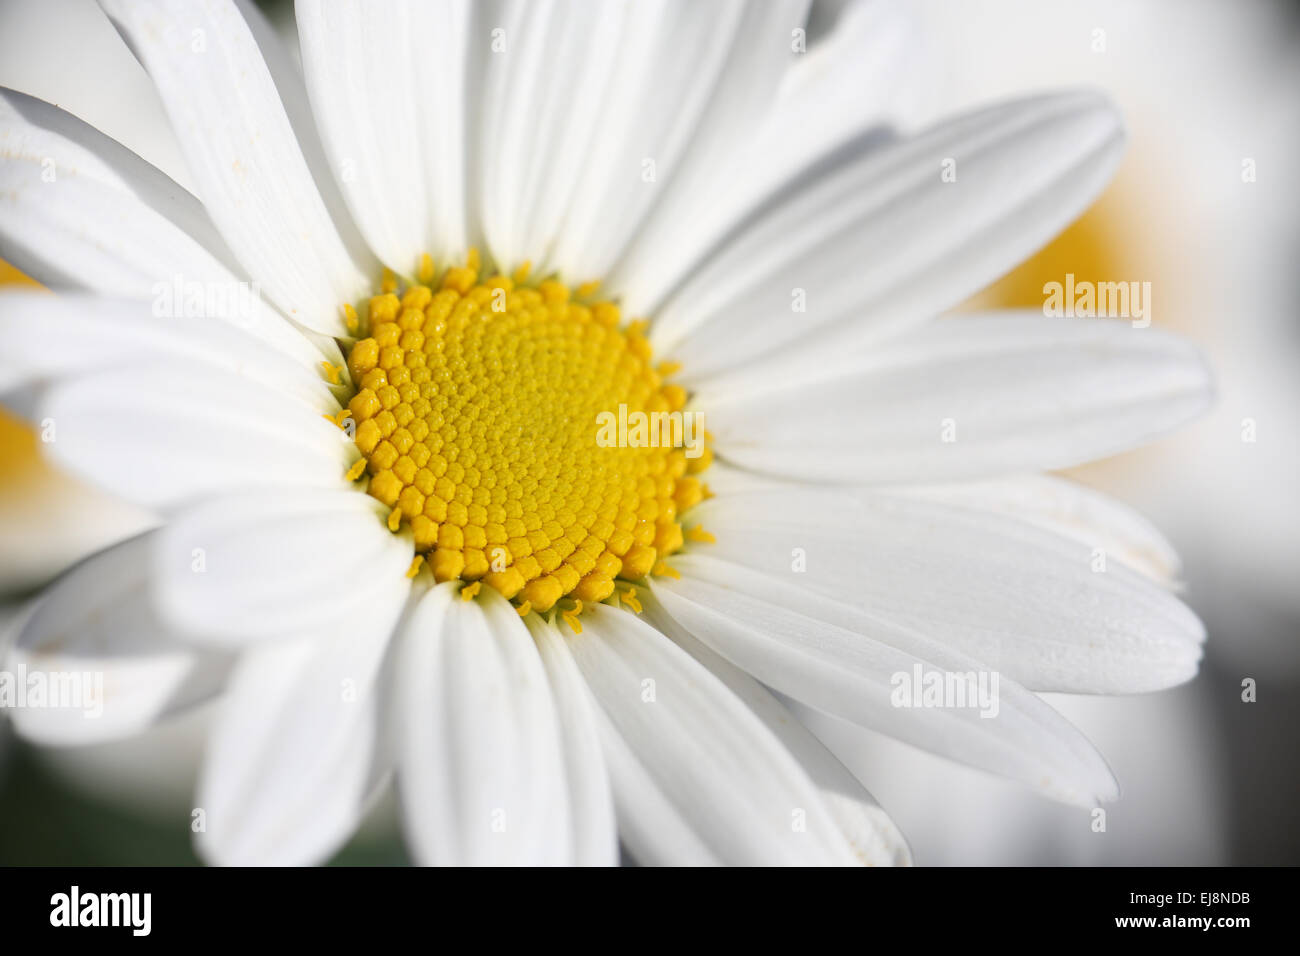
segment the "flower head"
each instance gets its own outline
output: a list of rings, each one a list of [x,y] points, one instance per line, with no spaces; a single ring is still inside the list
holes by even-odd
[[[0,300],[1,382],[12,406],[58,430],[42,449],[59,465],[153,511],[155,528],[93,556],[52,584],[21,628],[10,660],[52,670],[89,659],[112,674],[102,719],[22,710],[18,729],[48,743],[118,736],[220,695],[199,796],[201,848],[213,862],[318,863],[347,839],[377,792],[395,777],[410,845],[419,862],[612,863],[619,837],[642,862],[902,863],[907,848],[865,790],[772,692],[1088,806],[1116,789],[1100,755],[1032,691],[1125,692],[1166,687],[1195,673],[1203,630],[1165,584],[1176,568],[1160,535],[1125,509],[1059,479],[1022,476],[1121,451],[1185,421],[1206,407],[1209,377],[1194,350],[1170,335],[1113,322],[1005,315],[933,320],[1049,238],[1088,205],[1116,165],[1123,131],[1105,99],[1075,92],[1000,104],[903,139],[881,133],[889,59],[862,55],[897,30],[886,4],[849,4],[832,31],[804,51],[805,2],[298,3],[302,75],[252,8],[224,0],[103,0],[107,12],[153,78],[187,159],[195,196],[71,115],[19,93],[0,93],[0,255],[65,295],[11,294]],[[997,700],[976,708],[925,693],[991,674]]]

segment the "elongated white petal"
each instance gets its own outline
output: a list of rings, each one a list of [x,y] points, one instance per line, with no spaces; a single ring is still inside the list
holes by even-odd
[[[174,358],[186,364],[196,363],[246,378],[302,403],[307,409],[324,414],[337,412],[341,407],[325,383],[320,368],[308,368],[235,328],[200,317],[160,315],[147,302],[83,294],[50,295],[37,292],[0,292],[0,393],[19,388],[30,388],[52,380],[106,370],[139,361]]]
[[[31,191],[43,204],[57,197],[59,183],[71,179],[98,188],[105,201],[110,197],[133,198],[141,208],[136,217],[152,212],[150,223],[160,230],[170,227],[170,238],[187,240],[183,249],[141,248],[122,242],[124,254],[166,256],[181,253],[209,266],[208,258],[216,259],[229,270],[237,271],[235,261],[197,199],[160,170],[74,115],[40,99],[15,90],[0,88],[0,140],[3,144],[4,169],[12,185],[31,183]],[[6,217],[7,242],[14,243],[14,263],[47,285],[94,282],[75,262],[61,262],[61,250],[39,247],[24,249],[17,245],[26,231]],[[104,281],[111,282],[120,277],[105,272]],[[101,251],[108,256],[115,250],[105,247]]]
[[[637,237],[637,242],[692,233],[696,228],[696,211],[701,203],[708,203],[746,144],[752,141],[773,113],[782,84],[796,60],[794,38],[805,22],[811,0],[768,0],[770,2],[745,4],[744,16],[728,58],[708,106],[692,136],[690,146],[666,182],[661,194]]]
[[[1033,97],[966,114],[919,135],[880,149],[848,154],[780,199],[741,230],[677,291],[658,316],[651,337],[656,353],[687,359],[683,373],[697,384],[765,356],[814,361],[952,306],[1014,266],[1081,213],[1108,180],[1118,160],[1123,138],[1118,116],[1108,101],[1094,94],[1076,93]],[[955,167],[954,181],[944,174]]]
[[[340,307],[362,295],[370,284],[362,268],[349,252],[316,185],[275,82],[243,13],[232,0],[101,0],[116,26],[153,78],[193,174],[201,199],[242,266],[292,319],[325,334],[346,335]]]
[[[197,311],[215,321],[230,321],[307,366],[321,362],[321,352],[259,297],[258,290],[249,283],[197,200],[157,169],[75,117],[35,98],[0,88],[0,256],[52,289],[85,289],[100,294],[148,300],[154,309],[168,316]]]
[[[289,49],[282,40],[286,33],[272,23],[256,0],[233,0],[273,80],[294,136],[332,222],[351,257],[367,275],[377,274],[380,266],[350,214],[347,202],[337,182],[339,172],[331,163],[331,158],[326,152],[303,74],[300,49]]]
[[[73,568],[47,589],[34,610],[22,624],[4,668],[26,686],[26,705],[10,711],[20,734],[42,744],[87,744],[133,736],[164,718],[207,700],[220,690],[230,666],[228,655],[194,648],[175,638],[154,610],[150,594],[150,550],[156,533],[149,533],[102,551]]]
[[[364,3],[359,0],[298,0],[296,14],[307,86],[333,170],[353,215],[368,244],[385,264],[401,274],[414,274],[421,254],[441,251],[429,246],[431,202],[423,141],[426,106],[438,107],[435,91],[422,89],[419,79],[423,63],[440,53],[442,29],[418,19],[422,4],[391,0]],[[451,73],[455,65],[439,59],[438,67]]]
[[[328,491],[267,489],[261,492],[217,498],[176,517],[160,534],[153,556],[159,606],[164,617],[198,639],[229,645],[328,632],[336,620],[358,613],[386,592],[392,579],[403,582],[413,554],[410,540],[389,533],[384,524],[384,508],[372,498],[352,490]]]
[[[608,284],[620,291],[626,315],[650,315],[674,287],[735,226],[773,200],[797,178],[812,175],[838,150],[866,151],[890,140],[885,124],[895,118],[910,77],[917,70],[913,34],[917,27],[907,3],[896,0],[845,3],[833,28],[823,40],[792,59],[776,97],[750,137],[732,141],[706,164],[709,175],[695,178],[688,189],[678,189],[674,201],[654,210],[646,228],[636,237]]]
[[[770,687],[811,706],[948,757],[1017,779],[1056,799],[1088,806],[1115,795],[1115,784],[1106,764],[1086,740],[1045,703],[993,668],[935,641],[842,603],[730,562],[691,553],[673,560],[682,580],[655,579],[655,591],[666,611],[690,633]],[[984,676],[988,701],[950,701],[948,706],[912,706],[919,698],[907,693],[908,686],[943,685],[950,675]]]
[[[653,595],[645,595],[644,618],[689,653],[717,677],[759,718],[797,760],[822,793],[823,799],[855,856],[867,865],[910,865],[911,856],[904,837],[876,801],[852,774],[774,695],[755,680],[687,632],[663,610]]]
[[[496,28],[502,31],[500,47],[482,58],[485,70],[477,155],[481,157],[481,216],[485,237],[493,257],[509,271],[527,260],[538,260],[555,242],[571,197],[589,171],[588,154],[608,92],[620,67],[622,48],[620,41],[632,11],[631,5],[587,0],[508,0],[499,10]],[[486,45],[490,37],[480,36],[477,41]]]
[[[257,382],[194,362],[148,358],[52,385],[37,405],[36,420],[51,428],[43,451],[57,464],[130,501],[157,507],[174,507],[214,493],[260,486],[338,487],[358,452],[345,433],[318,412]]]
[[[627,745],[610,753],[616,804],[624,838],[639,861],[648,863],[717,862],[736,864],[848,864],[855,860],[814,784],[772,731],[715,676],[648,624],[623,611],[599,605],[583,615],[583,633],[568,639],[573,655],[612,729]],[[662,824],[672,838],[660,845],[654,837]],[[695,834],[696,842],[682,839],[685,828]],[[683,859],[675,859],[672,852],[685,850]],[[630,783],[649,788],[628,791]]]
[[[410,4],[411,43],[417,52],[414,57],[427,194],[429,198],[427,252],[438,258],[458,257],[468,249],[470,234],[468,202],[471,182],[466,162],[473,155],[466,112],[475,101],[468,80],[471,40],[469,32],[474,10],[469,0],[430,0]]]
[[[385,664],[390,638],[409,591],[409,583],[397,575],[372,591],[365,605],[334,617],[309,634],[247,648],[239,660],[210,738],[196,801],[206,824],[197,837],[200,852],[210,862],[223,865],[302,865],[323,863],[348,839],[390,770],[389,754],[380,739],[381,713],[387,702],[388,671]],[[311,598],[329,602],[334,582],[320,577]]]
[[[1198,351],[1184,340],[1164,332],[1116,321],[1016,315],[968,317],[932,322],[882,346],[825,363],[820,376],[749,380],[696,396],[722,457],[744,467],[791,478],[845,482],[947,481],[1066,467],[1134,448],[1200,415],[1212,399],[1212,379]]]
[[[686,866],[721,866],[724,861],[696,828],[687,810],[676,804],[672,795],[661,786],[654,771],[648,769],[630,742],[623,737],[603,710],[598,710],[596,721],[614,796],[620,840],[634,855],[634,861],[641,865]]]
[[[489,588],[476,602],[458,599],[459,584],[449,583],[434,588],[415,607],[403,628],[399,697],[400,714],[399,775],[405,828],[418,863],[444,865],[551,865],[573,863],[575,843],[571,835],[565,758],[561,751],[562,733],[546,671],[530,633],[510,604]]]
[[[732,2],[700,3],[671,0],[631,4],[617,43],[618,64],[608,83],[585,161],[584,173],[567,212],[550,262],[568,277],[580,280],[606,277],[653,205],[661,200],[678,179],[706,166],[747,136],[773,99],[790,54],[791,29],[801,26],[806,3],[796,0],[754,4]]]
[[[601,747],[595,705],[560,631],[537,615],[529,615],[527,622],[548,675],[560,728],[570,807],[570,827],[574,842],[573,861],[585,866],[618,864],[618,838],[609,778]]]
[[[1182,563],[1172,545],[1150,521],[1124,503],[1073,481],[1048,475],[1027,475],[1001,479],[945,485],[915,485],[900,490],[909,495],[992,512],[1034,524],[1084,543],[1091,549],[1097,549],[1108,559],[1117,560],[1167,586],[1175,586]]]
[[[699,552],[709,558],[737,562],[818,594],[853,605],[877,620],[934,639],[1035,690],[1092,693],[1127,693],[1159,689],[1183,682],[1196,675],[1205,630],[1194,614],[1166,590],[1117,562],[1107,563],[1092,544],[1065,537],[1009,515],[928,499],[868,492],[852,496],[827,490],[786,490],[736,493],[704,501],[693,514],[718,540]],[[891,628],[866,634],[888,642]]]

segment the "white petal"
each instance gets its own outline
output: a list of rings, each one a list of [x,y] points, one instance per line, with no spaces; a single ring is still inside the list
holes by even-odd
[[[161,533],[153,555],[162,615],[190,635],[219,643],[245,643],[328,631],[335,621],[363,610],[387,592],[392,579],[403,582],[412,557],[410,540],[391,534],[384,525],[384,506],[358,491],[267,490],[259,493],[221,498],[199,506],[173,520]]]
[[[505,0],[492,22],[502,32],[503,49],[481,56],[484,69],[477,154],[480,158],[481,223],[493,258],[509,272],[526,260],[544,268],[542,257],[554,244],[571,197],[589,171],[589,154],[605,102],[623,61],[622,36],[633,13],[632,5],[591,0]],[[476,42],[487,46],[492,38],[479,33]]]
[[[1124,503],[1073,481],[1048,475],[1027,475],[1008,478],[948,485],[914,485],[899,490],[910,495],[993,512],[1031,523],[1081,542],[1167,586],[1175,586],[1182,564],[1172,545],[1150,521]]]
[[[580,866],[616,865],[618,861],[618,837],[608,773],[601,749],[595,704],[561,633],[538,615],[529,615],[527,622],[547,672],[559,722],[567,779],[570,809],[570,827],[574,840],[574,862]]]
[[[751,677],[688,633],[664,611],[652,595],[646,594],[644,605],[644,618],[694,657],[724,683],[759,718],[798,761],[816,785],[854,855],[865,864],[885,866],[910,865],[911,855],[903,835],[857,779],[773,694]]]
[[[802,25],[804,2],[787,0],[770,3],[703,3],[663,0],[631,4],[618,44],[619,67],[610,80],[586,159],[586,171],[571,203],[551,262],[572,280],[606,277],[651,207],[678,178],[705,167],[747,135],[772,100],[790,54],[791,29]]]
[[[890,140],[884,124],[896,115],[909,73],[917,67],[913,39],[916,24],[906,4],[893,0],[845,3],[830,34],[793,60],[773,104],[751,137],[720,153],[707,167],[710,175],[698,177],[687,189],[674,190],[674,199],[655,209],[646,227],[636,238],[608,284],[621,292],[626,315],[651,315],[678,282],[725,234],[800,177],[810,175],[838,149],[867,150]]]
[[[310,367],[322,361],[321,351],[258,297],[196,199],[154,167],[73,116],[39,100],[8,90],[0,90],[0,256],[52,289],[84,289],[106,295],[150,300],[171,315],[184,307],[171,294],[176,283],[211,292],[211,318],[235,322],[255,336]],[[218,295],[244,304],[243,309],[222,311]]]
[[[46,686],[51,704],[59,687],[70,690],[80,687],[79,697],[60,706],[22,706],[11,711],[17,729],[27,738],[43,744],[94,744],[137,734],[166,717],[209,699],[220,690],[230,665],[225,654],[195,649],[175,639],[153,610],[148,556],[155,534],[142,535],[88,558],[50,586],[22,625],[4,669],[26,681],[30,698],[34,682]]]
[[[87,556],[158,525],[158,518],[145,509],[130,505],[81,482],[44,463],[34,447],[21,462],[7,461],[3,495],[0,499],[0,595],[18,595],[35,589]],[[50,515],[58,515],[58,521],[51,521]]]
[[[716,677],[652,627],[627,612],[600,605],[583,614],[583,633],[568,639],[575,659],[612,729],[627,744],[608,753],[622,835],[639,862],[673,864],[712,861],[742,865],[854,863],[854,858],[815,786],[770,729]],[[682,840],[684,830],[695,833],[695,842]],[[669,839],[659,842],[661,826]]]
[[[360,297],[370,285],[359,263],[351,256],[314,181],[275,82],[243,14],[231,0],[102,0],[105,9],[155,82],[194,177],[200,197],[240,263],[290,317],[308,327],[327,334],[346,335],[341,306]]]
[[[695,554],[673,558],[682,580],[655,579],[655,591],[666,611],[693,635],[770,687],[811,706],[947,757],[1017,779],[1056,799],[1087,806],[1115,795],[1115,783],[1105,763],[1088,742],[1050,707],[1005,676],[998,675],[997,692],[987,717],[979,707],[909,707],[895,692],[921,668],[921,682],[945,679],[945,674],[998,674],[980,663],[933,640],[841,603],[735,564]]]
[[[952,306],[1014,266],[1082,212],[1105,184],[1118,161],[1123,138],[1119,118],[1108,101],[1095,94],[1074,93],[1035,97],[969,113],[903,142],[842,157],[821,175],[799,185],[741,230],[675,293],[655,322],[652,337],[655,352],[684,360],[683,374],[695,383],[763,357],[817,359]],[[944,162],[956,162],[956,181],[944,182]]]
[[[140,361],[176,359],[186,363],[194,362],[246,378],[301,402],[308,409],[323,414],[337,412],[341,407],[325,384],[320,368],[310,369],[233,327],[207,318],[161,315],[146,302],[83,294],[50,295],[35,291],[0,293],[0,393],[19,388],[28,388],[56,379],[110,369]]]
[[[1093,545],[1067,538],[1011,516],[938,501],[868,492],[852,497],[831,490],[788,489],[721,495],[703,503],[690,515],[715,535],[718,542],[699,551],[708,558],[736,562],[859,609],[891,627],[866,633],[888,642],[893,626],[930,637],[1035,690],[1089,693],[1128,693],[1160,689],[1190,680],[1196,673],[1205,632],[1197,617],[1170,592],[1116,562],[1099,564]],[[791,572],[795,552],[805,559],[802,572]]]
[[[373,276],[379,272],[380,265],[366,243],[350,214],[347,203],[337,183],[338,170],[332,166],[324,146],[303,75],[300,47],[288,47],[283,39],[291,38],[298,28],[294,22],[290,29],[282,29],[270,21],[257,0],[233,0],[246,24],[272,78],[299,147],[333,224],[354,262],[361,264],[363,273]]]
[[[205,859],[220,865],[305,865],[325,862],[350,836],[388,774],[390,756],[379,737],[389,675],[384,661],[391,635],[409,591],[409,583],[398,575],[373,591],[367,603],[324,623],[310,635],[246,649],[232,675],[228,692],[211,734],[197,796],[197,807],[204,812],[206,829],[198,832],[198,846]],[[316,596],[328,603],[336,583],[324,577],[316,581]]]
[[[932,322],[877,348],[824,363],[819,376],[751,380],[728,390],[697,395],[694,406],[704,411],[721,457],[744,467],[791,478],[848,482],[946,481],[1066,467],[1131,449],[1195,418],[1209,406],[1212,395],[1211,377],[1198,351],[1186,341],[1153,328],[1137,328],[1120,321],[1018,315],[965,317]]]
[[[181,253],[209,266],[208,258],[216,258],[228,269],[235,271],[235,262],[197,199],[154,166],[75,116],[54,105],[21,92],[0,88],[0,141],[3,145],[4,170],[10,185],[27,187],[41,202],[31,204],[34,212],[60,194],[60,184],[72,180],[95,188],[106,202],[110,197],[136,200],[138,219],[152,212],[149,222],[163,235],[187,240]],[[60,250],[39,245],[25,249],[18,245],[31,225],[6,218],[7,241],[15,244],[13,261],[47,285],[93,282],[75,263],[65,263]],[[126,254],[176,255],[178,250],[138,248],[126,241],[120,251]],[[111,283],[120,276],[108,272],[101,281]],[[115,250],[104,248],[106,256]]]
[[[50,3],[20,1],[4,5],[5,22],[0,39],[1,84],[59,105],[154,164],[185,187],[187,175],[180,150],[170,133],[162,107],[154,97],[152,86],[96,2]]]
[[[435,0],[413,4],[410,11],[412,27],[411,41],[420,51],[414,58],[421,114],[422,147],[429,200],[427,250],[432,256],[443,259],[459,256],[467,249],[469,232],[467,203],[469,176],[466,166],[469,147],[467,104],[473,102],[467,79],[469,44],[468,30],[473,17],[469,0]]]
[[[416,861],[428,865],[552,865],[573,863],[574,840],[570,833],[565,759],[561,752],[561,731],[547,675],[531,635],[511,605],[489,588],[477,601],[460,601],[457,582],[434,587],[415,607],[403,628],[399,696],[401,738],[399,776],[404,822]]]
[[[196,363],[148,358],[50,386],[37,407],[37,420],[52,426],[52,436],[42,448],[55,463],[128,500],[158,507],[173,507],[209,494],[263,485],[290,485],[321,488],[339,487],[359,452],[345,433],[315,410],[253,381]]]
[[[353,216],[368,244],[385,264],[401,274],[412,275],[422,253],[439,251],[430,247],[430,202],[423,145],[424,107],[433,99],[418,81],[424,63],[438,56],[427,44],[442,44],[442,30],[418,20],[422,5],[390,0],[363,3],[357,0],[298,0],[296,14],[307,86],[330,162]],[[438,59],[439,68],[451,72],[455,66]]]
[[[719,866],[724,862],[715,849],[710,846],[685,809],[675,804],[673,796],[660,785],[655,772],[646,767],[631,743],[621,735],[604,711],[600,710],[595,716],[614,795],[620,839],[640,865],[687,866]]]

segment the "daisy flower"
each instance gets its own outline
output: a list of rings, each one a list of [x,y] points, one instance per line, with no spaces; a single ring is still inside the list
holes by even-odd
[[[615,863],[620,841],[640,863],[897,863],[909,859],[900,835],[855,778],[786,709],[783,696],[1087,807],[1116,793],[1104,760],[1035,691],[1121,693],[1165,688],[1195,674],[1203,629],[1167,586],[1177,563],[1164,539],[1126,508],[1041,472],[1126,450],[1190,419],[1208,405],[1208,374],[1193,348],[1171,336],[1125,323],[1004,314],[934,321],[1075,219],[1105,184],[1122,150],[1122,124],[1103,97],[1074,91],[997,104],[902,138],[884,124],[906,46],[893,4],[853,3],[810,34],[807,2],[299,2],[300,71],[252,6],[227,0],[104,0],[106,12],[153,79],[188,163],[197,197],[75,117],[15,91],[0,99],[0,255],[62,295],[12,294],[0,303],[1,386],[59,466],[155,514],[152,530],[96,554],[51,584],[17,630],[10,667],[105,673],[104,715],[30,708],[14,712],[19,732],[49,744],[120,737],[210,699],[220,699],[193,815],[199,848],[210,862],[292,864],[328,860],[392,780],[413,859],[422,863]],[[897,676],[997,675],[996,715],[960,706],[899,707]]]

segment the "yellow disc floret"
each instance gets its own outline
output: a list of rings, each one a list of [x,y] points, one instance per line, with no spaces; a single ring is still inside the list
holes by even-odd
[[[548,611],[564,598],[566,616],[612,596],[618,579],[635,580],[665,569],[664,559],[682,547],[685,536],[677,515],[705,496],[696,474],[711,460],[706,449],[688,447],[680,423],[687,397],[682,387],[665,383],[640,325],[622,326],[617,305],[587,297],[552,279],[525,286],[523,273],[479,279],[475,255],[467,266],[449,268],[436,282],[431,263],[420,268],[421,284],[372,297],[361,321],[368,334],[350,348],[347,364],[356,390],[348,405],[371,494],[389,508],[388,528],[408,531],[436,581],[483,582],[514,602],[520,610]],[[639,431],[624,424],[640,420],[652,423]]]

